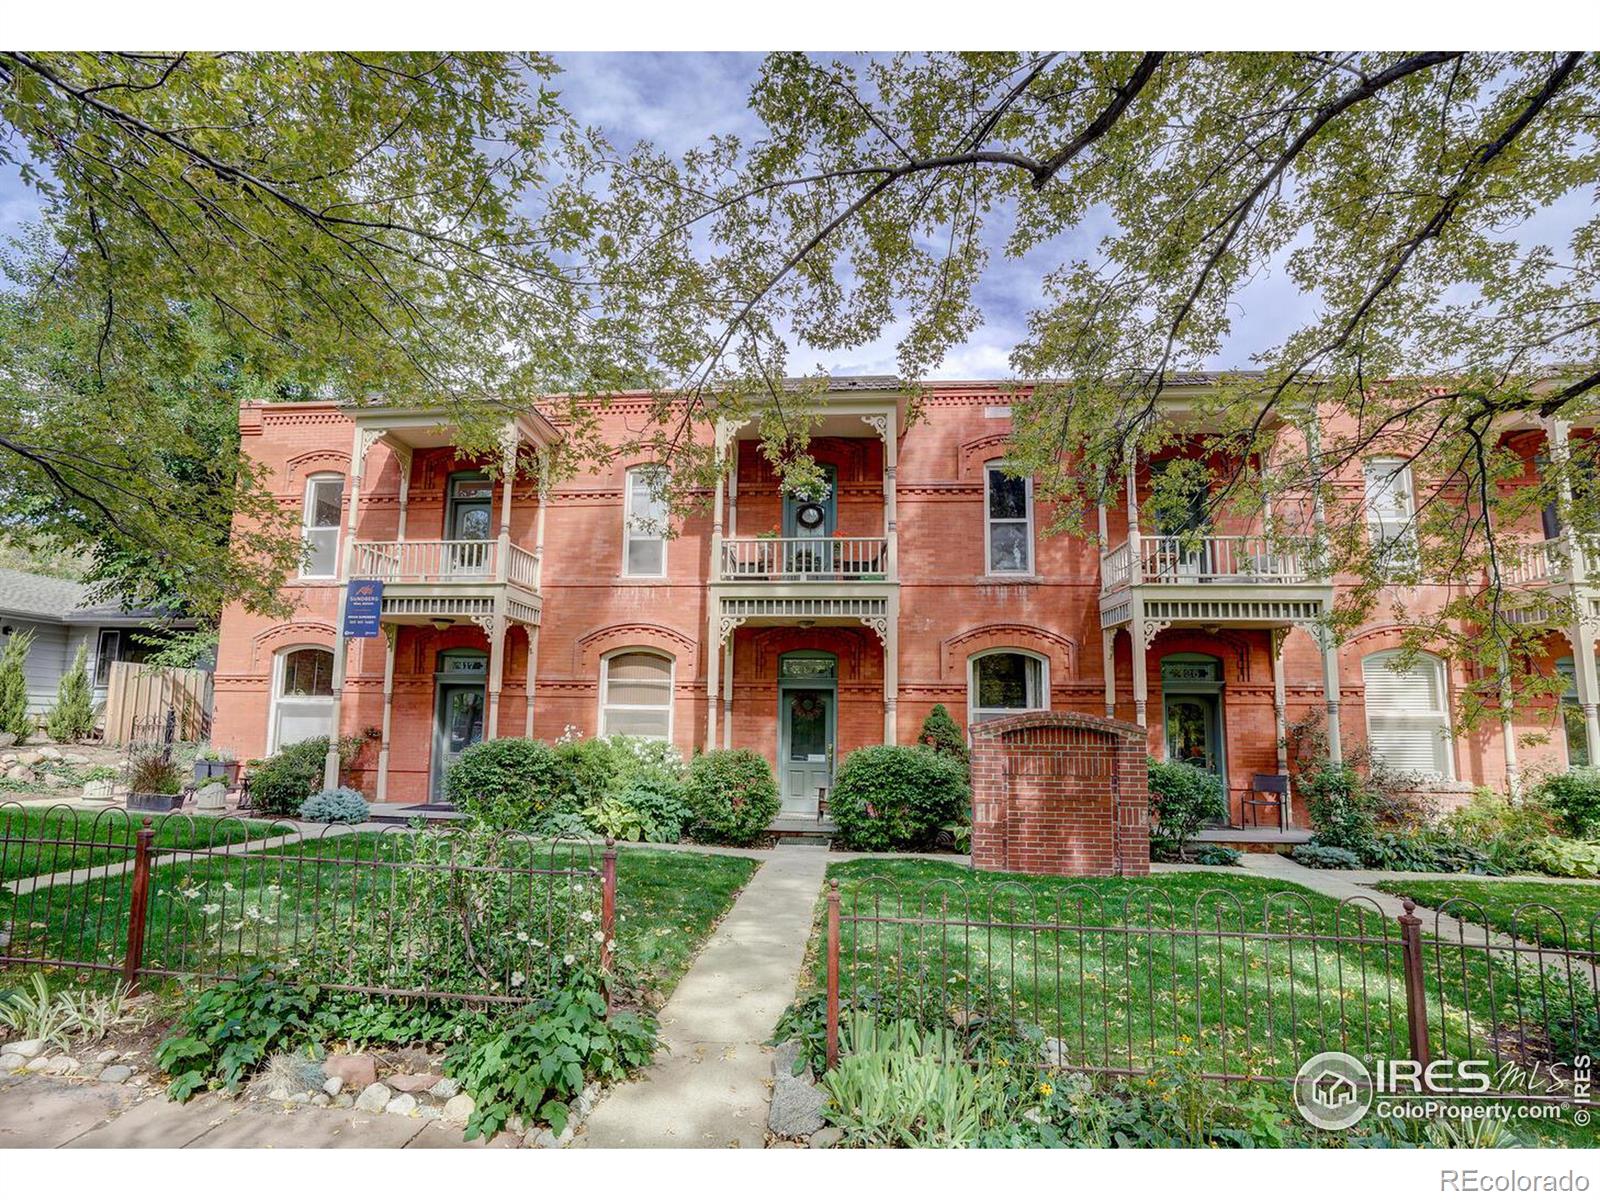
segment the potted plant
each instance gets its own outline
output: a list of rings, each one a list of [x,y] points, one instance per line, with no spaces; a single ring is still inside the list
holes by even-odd
[[[194,779],[196,783],[203,783],[210,779],[225,779],[228,789],[237,786],[241,770],[241,766],[232,750],[225,747],[214,748],[204,747],[197,753],[194,763]]]
[[[145,749],[130,756],[128,771],[129,792],[127,806],[129,811],[164,813],[178,808],[182,786],[182,774],[166,749]]]

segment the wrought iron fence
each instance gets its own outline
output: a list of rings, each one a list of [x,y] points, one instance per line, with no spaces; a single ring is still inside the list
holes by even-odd
[[[1490,934],[1485,914],[1464,900],[1446,905],[1430,923],[1417,916],[1409,899],[1398,919],[1388,918],[1373,897],[1355,897],[1331,907],[1303,893],[1283,892],[1248,901],[1220,888],[1186,898],[1152,887],[1111,894],[1087,885],[971,884],[944,880],[908,894],[886,879],[864,878],[828,890],[825,941],[826,1041],[830,1063],[839,1058],[841,1011],[864,1009],[958,1027],[979,1047],[984,1030],[1032,1029],[1045,1067],[1120,1074],[1145,1074],[1181,1050],[1209,1078],[1287,1082],[1312,1055],[1335,1049],[1364,1060],[1486,1059],[1502,1072],[1504,1094],[1549,1099],[1577,1054],[1593,1054],[1600,1042],[1600,1003],[1596,997],[1596,920],[1574,938],[1556,911],[1544,907],[1525,929]]]
[[[574,970],[591,966],[608,978],[615,927],[616,851],[579,841],[542,842],[520,837],[470,838],[458,831],[367,830],[197,817],[182,813],[138,822],[120,810],[29,809],[0,804],[0,963],[118,972],[131,987],[148,978],[181,976],[206,982],[236,977],[255,964],[270,964],[325,988],[401,998],[523,1004]]]

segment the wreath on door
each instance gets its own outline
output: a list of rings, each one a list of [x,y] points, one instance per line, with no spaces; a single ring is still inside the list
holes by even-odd
[[[791,698],[791,712],[794,717],[807,721],[819,719],[824,715],[824,706],[822,700],[814,694],[796,695]]]

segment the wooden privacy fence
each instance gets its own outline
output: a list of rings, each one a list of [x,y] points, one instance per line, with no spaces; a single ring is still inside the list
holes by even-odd
[[[169,741],[197,742],[209,739],[213,697],[213,673],[204,670],[153,666],[139,663],[117,662],[111,665],[104,719],[104,740],[109,744],[125,745],[134,742]]]

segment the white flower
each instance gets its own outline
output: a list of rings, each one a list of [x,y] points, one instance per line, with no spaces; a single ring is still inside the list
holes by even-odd
[[[525,977],[521,971],[512,972],[510,979],[510,983],[513,988],[520,988],[525,981]]]
[[[524,943],[529,942],[529,935],[524,931],[519,930],[516,935],[517,941]]]
[[[601,930],[596,930],[593,935],[594,941],[602,943],[604,942],[604,932]]]
[[[579,913],[579,920],[586,923],[592,923],[595,918],[593,911],[586,910]]]
[[[224,881],[223,886],[225,892],[231,893],[237,890],[231,882]]]
[[[564,956],[563,961],[564,965],[570,966],[573,965],[576,960],[574,954],[569,953]]]
[[[220,912],[221,906],[216,903],[209,903],[201,907],[201,912],[207,915],[213,915]]]

